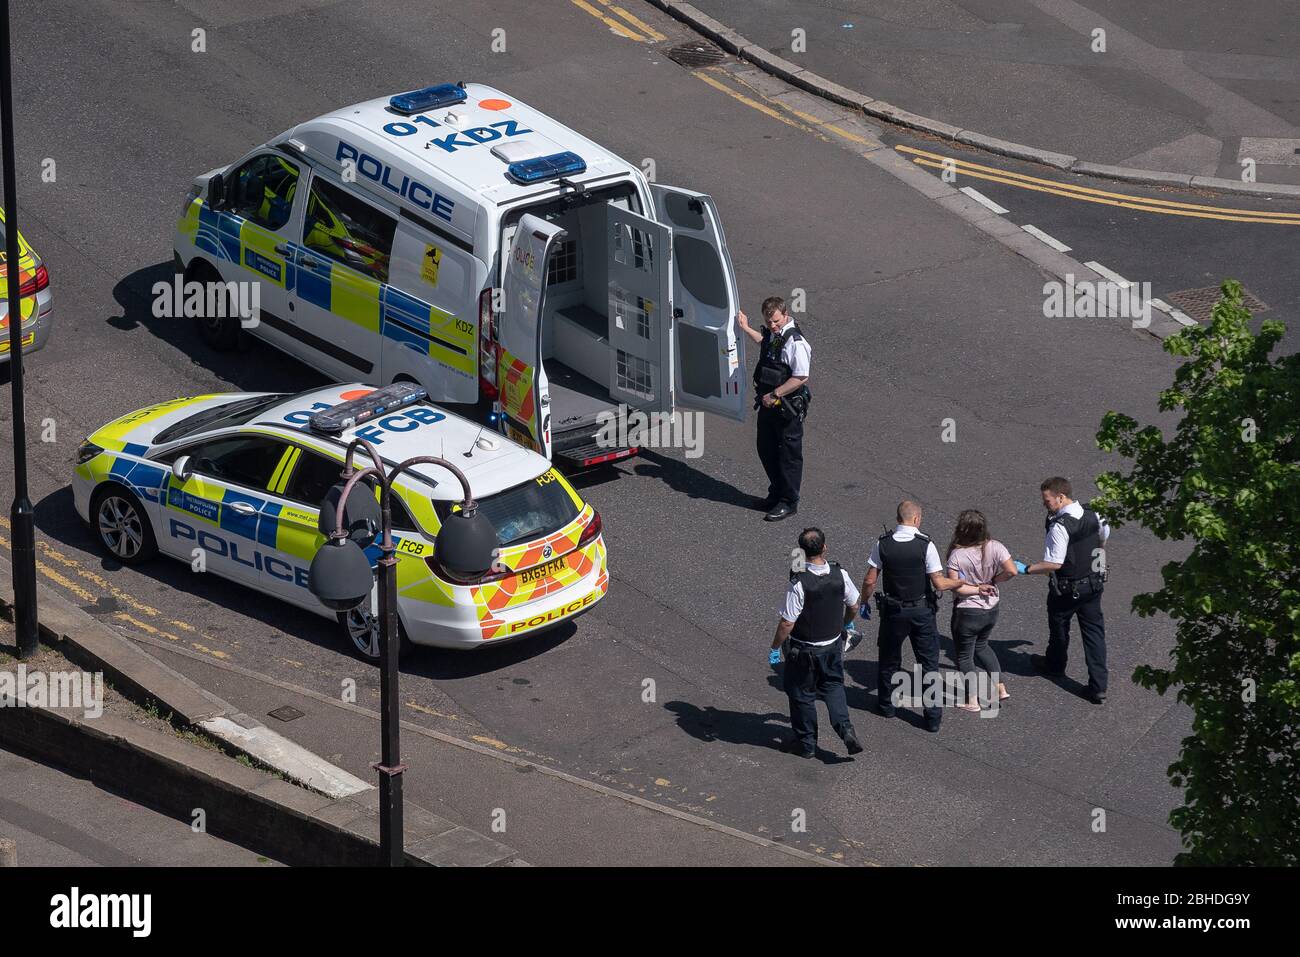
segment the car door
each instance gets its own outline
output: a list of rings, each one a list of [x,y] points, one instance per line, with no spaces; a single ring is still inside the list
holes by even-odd
[[[263,561],[264,590],[294,604],[319,613],[327,613],[326,608],[309,592],[307,573],[313,558],[326,539],[318,530],[319,507],[330,489],[341,480],[344,462],[308,448],[295,445],[285,466],[270,489],[270,497],[279,508],[279,522],[273,554]],[[363,494],[361,489],[352,494]]]
[[[301,165],[276,153],[260,153],[245,161],[229,177],[228,197],[218,213],[217,232],[222,255],[216,264],[226,282],[257,283],[258,313],[256,324],[244,321],[245,328],[278,344],[280,340],[276,333],[288,311],[290,299],[295,289],[296,271],[291,248],[301,214]]]
[[[557,242],[566,235],[565,229],[526,213],[521,218],[507,254],[504,279],[504,310],[498,331],[497,378],[503,422],[507,433],[516,440],[538,451],[549,459],[551,455],[550,399],[542,357],[542,323],[548,259]]]
[[[189,475],[183,482],[173,473],[169,475],[158,535],[160,549],[191,564],[201,559],[202,569],[256,587],[261,587],[263,560],[268,549],[275,548],[280,508],[268,498],[268,490],[284,469],[290,454],[290,444],[266,435],[235,432],[186,446],[170,457],[169,466],[182,456],[189,456]]]
[[[297,276],[296,296],[291,304],[291,333],[312,356],[311,363],[341,381],[361,380],[379,385],[384,287],[388,281],[397,216],[393,212],[316,172],[311,178],[299,241],[294,247]]]
[[[749,393],[744,377],[743,336],[738,336],[733,321],[740,307],[734,270],[715,204],[709,195],[654,183],[651,187],[659,218],[671,227],[673,244],[674,360],[677,405],[744,421]]]
[[[665,225],[612,204],[606,204],[607,280],[609,329],[610,397],[635,408],[670,413],[674,407],[672,363],[673,303],[671,279],[672,231]]]

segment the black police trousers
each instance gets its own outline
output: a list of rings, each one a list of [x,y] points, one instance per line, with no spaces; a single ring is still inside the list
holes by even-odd
[[[1067,666],[1071,619],[1077,616],[1089,678],[1088,687],[1091,692],[1106,694],[1108,675],[1106,660],[1105,628],[1101,602],[1102,590],[1093,588],[1090,582],[1084,581],[1076,584],[1079,597],[1075,597],[1069,586],[1063,586],[1064,593],[1056,596],[1049,591],[1047,601],[1049,639],[1046,651],[1046,663],[1049,670],[1063,672]]]
[[[853,731],[847,708],[843,678],[843,641],[821,647],[809,647],[790,640],[787,644],[783,675],[783,685],[789,699],[795,750],[804,753],[815,752],[818,724],[816,702],[819,697],[825,702],[832,727],[842,739]]]
[[[942,676],[939,671],[940,644],[935,611],[927,604],[881,613],[878,640],[878,709],[884,716],[893,716],[896,706],[893,699],[896,689],[900,698],[919,697],[923,702],[923,711],[927,724],[936,726],[941,722],[943,698]],[[901,667],[903,642],[910,638],[915,660],[921,667],[921,686],[917,687],[916,672],[902,672]]]
[[[803,468],[803,422],[796,417],[787,418],[780,408],[759,407],[757,419],[757,452],[769,481],[768,498],[792,505],[798,504]]]

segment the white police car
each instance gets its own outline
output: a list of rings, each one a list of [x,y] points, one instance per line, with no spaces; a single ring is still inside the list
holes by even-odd
[[[649,182],[641,170],[540,112],[493,88],[471,83],[441,85],[346,107],[295,126],[229,165],[196,178],[173,243],[176,269],[188,283],[257,282],[261,306],[252,333],[335,378],[382,384],[408,379],[422,385],[434,401],[472,403],[484,397],[496,401],[502,430],[543,454],[583,466],[632,452],[598,446],[599,415],[621,405],[648,413],[698,408],[743,421],[747,409],[742,350],[733,326],[738,300],[732,265],[715,204],[705,194]],[[222,308],[198,316],[201,335],[217,349],[235,346],[241,322],[235,310]]]
[[[600,516],[542,456],[424,400],[421,390],[402,385],[381,389],[357,384],[336,385],[299,394],[218,394],[163,402],[127,415],[94,432],[79,448],[72,486],[76,509],[114,558],[128,564],[143,562],[160,552],[321,615],[341,620],[356,651],[371,659],[379,654],[374,602],[344,616],[329,610],[308,590],[308,567],[325,538],[317,531],[318,506],[340,478],[347,443],[358,437],[369,440],[391,465],[417,454],[453,458],[467,476],[479,510],[495,527],[500,547],[496,570],[467,579],[442,567],[434,550],[434,535],[461,497],[461,487],[448,470],[422,464],[396,479],[392,513],[397,552],[398,611],[404,638],[415,645],[473,649],[535,633],[588,610],[605,595],[609,582]],[[323,430],[315,413],[368,397],[379,412],[340,431]],[[373,565],[379,552],[373,545],[366,551]]]

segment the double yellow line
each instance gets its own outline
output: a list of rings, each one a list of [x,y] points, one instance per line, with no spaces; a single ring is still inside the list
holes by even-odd
[[[929,168],[951,171],[958,174],[1071,199],[1158,214],[1237,222],[1300,226],[1300,213],[1291,213],[1219,207],[1118,193],[1051,180],[995,168],[898,144],[896,151],[911,156],[914,163]]]
[[[666,36],[620,6],[607,0],[596,0],[600,7],[595,6],[586,0],[570,0],[574,5],[606,24],[615,34],[640,42],[659,42],[665,40]]]

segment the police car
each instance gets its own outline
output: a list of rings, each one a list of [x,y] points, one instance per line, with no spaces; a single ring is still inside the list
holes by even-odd
[[[649,182],[640,169],[515,98],[481,83],[444,84],[346,107],[295,126],[233,162],[195,179],[174,237],[175,268],[186,283],[259,283],[261,308],[251,333],[336,379],[384,384],[411,379],[438,402],[495,402],[501,430],[547,457],[585,466],[632,453],[597,442],[602,414],[622,406],[650,414],[695,408],[743,421],[747,409],[742,347],[732,324],[738,306],[734,272],[715,203],[705,194]],[[236,346],[242,324],[236,310],[220,308],[196,317],[204,340],[220,350]]]
[[[20,280],[21,344],[24,354],[38,350],[46,343],[53,322],[52,301],[48,271],[40,257],[19,232],[18,236]],[[0,208],[0,363],[7,363],[10,358],[8,291],[7,287],[8,265],[6,261],[6,232],[4,212]]]
[[[356,437],[369,440],[391,465],[418,454],[453,459],[467,476],[479,510],[496,528],[500,552],[492,572],[466,579],[441,567],[433,541],[444,517],[457,507],[463,491],[450,471],[422,464],[397,478],[392,499],[399,615],[404,640],[416,645],[472,649],[534,634],[590,609],[607,593],[609,580],[600,516],[542,456],[480,426],[428,403],[418,389],[399,386],[378,390],[362,384],[336,385],[296,395],[257,393],[208,395],[165,402],[131,413],[97,430],[78,449],[72,488],[76,509],[114,558],[128,565],[146,561],[159,552],[340,622],[356,652],[370,659],[378,656],[376,601],[344,616],[328,609],[308,590],[308,568],[324,538],[317,529],[319,503],[340,479],[347,445]],[[316,413],[370,397],[376,414],[357,425],[324,427]],[[373,545],[367,551],[373,566],[380,552]]]

